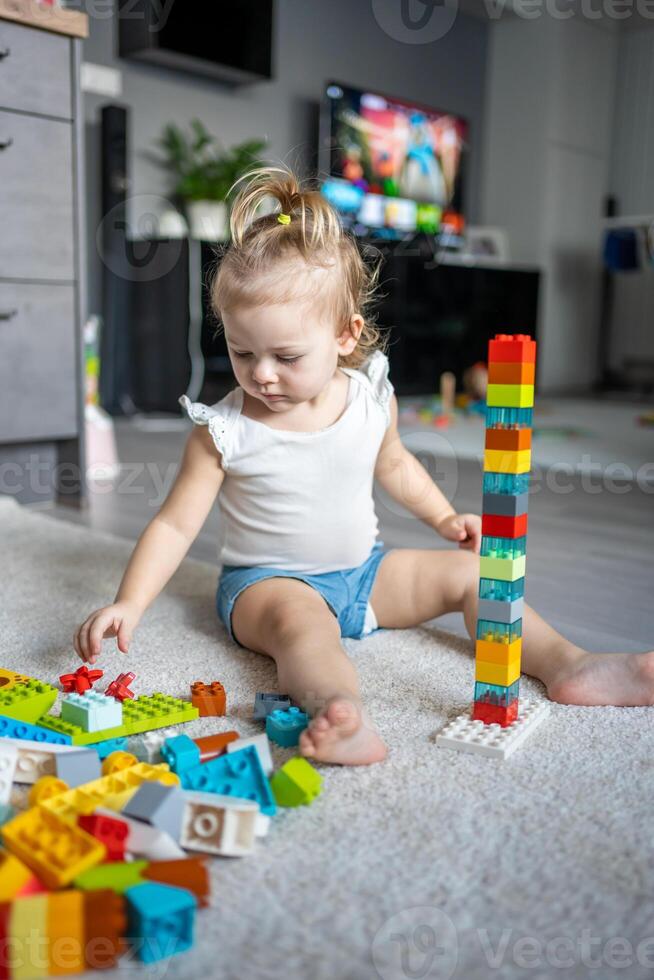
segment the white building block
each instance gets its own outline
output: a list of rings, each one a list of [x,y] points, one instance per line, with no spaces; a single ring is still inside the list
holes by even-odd
[[[129,737],[128,744],[128,750],[132,753],[141,761],[150,764],[156,764],[162,762],[161,751],[161,747],[166,739],[179,734],[179,729],[170,727],[168,728],[155,730]]]
[[[3,740],[0,744],[0,805],[4,805],[9,804],[18,756],[17,749],[12,745],[6,744],[9,740]]]
[[[544,700],[531,701],[525,699],[519,702],[518,717],[510,726],[503,728],[497,724],[488,725],[481,721],[472,721],[471,709],[460,715],[446,726],[436,739],[437,745],[458,751],[478,754],[495,758],[506,759],[518,748],[550,714],[550,704]]]
[[[246,738],[241,738],[229,743],[226,748],[227,753],[234,752],[251,745],[256,748],[264,773],[268,776],[272,774],[273,770],[273,763],[268,736],[264,733],[258,735]]]
[[[210,793],[186,792],[180,842],[185,849],[225,856],[243,856],[252,852],[256,837],[268,832],[269,818],[260,813],[259,805],[252,801]],[[263,816],[265,825],[259,820]]]

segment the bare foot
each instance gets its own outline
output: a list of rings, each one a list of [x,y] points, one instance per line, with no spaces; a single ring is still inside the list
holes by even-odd
[[[626,706],[643,706],[654,705],[654,651],[645,653],[628,654],[622,653],[611,654],[583,653],[572,666],[563,667],[548,680],[547,687],[550,698],[560,703],[593,706],[603,705]]]
[[[324,710],[314,717],[300,738],[299,747],[302,755],[324,762],[347,765],[366,765],[381,761],[386,757],[387,751],[379,736],[365,719],[359,706],[347,698],[337,697],[328,702]]]

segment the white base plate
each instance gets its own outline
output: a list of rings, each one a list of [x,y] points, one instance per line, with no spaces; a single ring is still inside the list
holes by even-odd
[[[486,724],[481,721],[472,721],[472,708],[451,721],[437,737],[436,744],[450,749],[504,759],[508,758],[550,714],[550,704],[543,700],[531,701],[525,699],[519,702],[518,717],[510,726],[503,728],[498,724]]]

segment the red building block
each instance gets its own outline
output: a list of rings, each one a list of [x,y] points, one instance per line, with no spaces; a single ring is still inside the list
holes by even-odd
[[[528,428],[522,429],[500,429],[490,428],[486,430],[485,447],[486,449],[510,452],[517,452],[523,450],[530,449],[532,442],[532,430]]]
[[[219,682],[215,681],[208,685],[200,681],[196,681],[191,686],[191,699],[193,706],[197,708],[201,717],[214,716],[223,716],[226,712],[226,695],[223,685]]]
[[[133,672],[120,673],[117,678],[109,684],[104,693],[108,696],[111,696],[120,701],[130,698],[134,698],[134,693],[130,690],[129,686],[134,680],[136,676]]]
[[[530,336],[518,334],[514,335],[498,334],[489,344],[489,365],[495,362],[520,362],[535,363],[536,357],[536,343]]]
[[[511,516],[482,514],[482,535],[492,537],[499,537],[512,539],[521,537],[527,534],[528,524],[528,514],[526,513],[517,516]]]
[[[78,815],[78,825],[106,846],[107,853],[104,861],[125,861],[125,847],[129,831],[128,825],[123,820],[100,814]]]
[[[71,692],[81,694],[91,689],[94,682],[98,680],[102,677],[104,672],[100,669],[90,669],[84,664],[75,671],[71,673],[60,675],[59,679],[64,692]]]
[[[475,702],[473,708],[473,720],[479,720],[487,724],[498,724],[502,727],[508,727],[517,719],[518,711],[518,700],[516,699],[507,707],[489,704],[484,702]]]

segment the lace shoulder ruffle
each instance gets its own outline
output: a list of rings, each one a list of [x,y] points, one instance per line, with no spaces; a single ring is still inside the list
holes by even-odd
[[[178,400],[180,404],[190,419],[197,425],[207,425],[214,444],[221,455],[223,468],[228,467],[230,436],[233,425],[240,411],[234,406],[231,394],[212,407],[199,402],[191,402],[187,395],[182,395]]]

